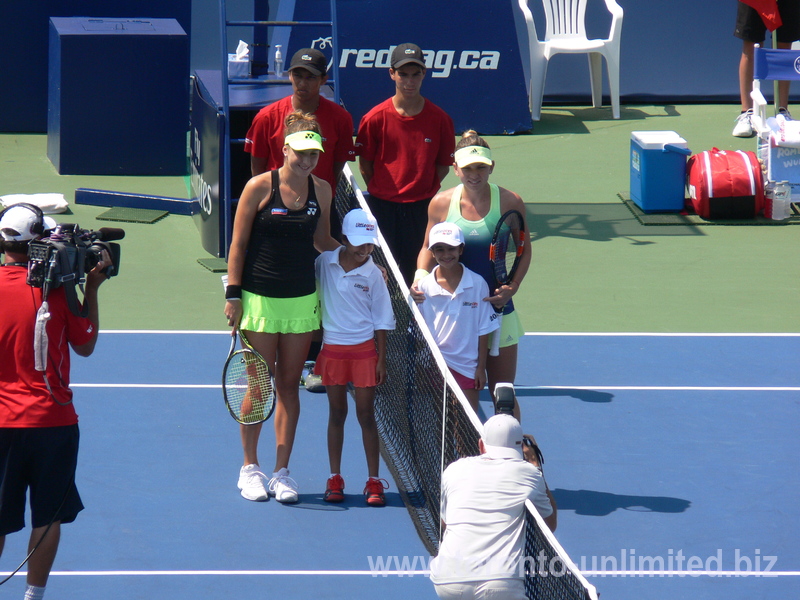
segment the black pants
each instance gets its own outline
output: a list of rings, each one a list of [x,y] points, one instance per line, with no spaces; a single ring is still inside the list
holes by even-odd
[[[407,285],[411,285],[416,268],[417,259],[424,240],[428,217],[428,208],[431,198],[408,203],[401,203],[384,200],[368,194],[366,198],[369,207],[376,219],[380,230],[394,258]]]

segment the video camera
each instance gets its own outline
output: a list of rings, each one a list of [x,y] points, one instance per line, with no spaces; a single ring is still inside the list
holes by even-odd
[[[81,229],[75,224],[62,223],[57,225],[47,237],[32,241],[28,245],[28,266],[27,283],[31,286],[51,290],[65,284],[83,285],[86,273],[90,271],[100,262],[103,250],[108,251],[113,263],[102,271],[107,277],[119,274],[121,252],[119,244],[109,242],[125,238],[124,230],[116,228],[101,228],[97,231]],[[67,288],[67,299],[73,313],[77,315],[81,314],[77,306],[77,299],[73,288]]]

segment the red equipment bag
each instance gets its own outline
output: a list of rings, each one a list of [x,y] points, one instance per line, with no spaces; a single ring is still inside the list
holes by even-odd
[[[689,157],[687,165],[689,194],[695,211],[700,217],[708,219],[752,219],[763,210],[764,203],[764,186],[761,166],[754,152],[737,150],[733,151],[722,151],[714,148]]]

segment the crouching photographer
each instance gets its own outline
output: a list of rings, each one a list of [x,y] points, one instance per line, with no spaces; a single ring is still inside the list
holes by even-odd
[[[440,600],[526,600],[524,576],[526,501],[530,500],[550,530],[555,531],[557,523],[557,509],[543,476],[541,455],[537,453],[535,443],[530,436],[525,436],[518,420],[513,416],[516,400],[513,386],[509,383],[498,383],[495,389],[496,413],[484,423],[479,445],[480,455],[461,458],[450,464],[443,472],[441,486],[441,513],[443,535],[438,554],[430,563],[430,577]]]
[[[94,352],[99,327],[98,288],[115,265],[107,244],[91,248],[98,237],[96,233],[65,226],[60,238],[55,234],[61,227],[34,205],[17,203],[0,213],[0,244],[4,257],[0,273],[0,443],[0,555],[7,535],[25,527],[26,494],[29,490],[32,531],[29,544],[26,599],[41,599],[59,546],[61,524],[72,522],[83,507],[75,482],[79,432],[70,386],[70,346],[79,356],[88,357]],[[75,285],[83,288],[83,303],[77,300]]]

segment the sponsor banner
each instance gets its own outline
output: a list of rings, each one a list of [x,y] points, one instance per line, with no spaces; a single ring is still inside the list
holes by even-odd
[[[400,43],[413,42],[423,49],[427,72],[421,93],[446,111],[454,121],[456,133],[472,128],[483,134],[515,133],[533,128],[513,11],[515,2],[509,1],[493,3],[489,11],[485,2],[466,0],[460,2],[420,0],[337,0],[338,50],[334,58],[329,28],[295,27],[291,33],[286,60],[300,47],[317,47],[329,57],[332,78],[334,62],[338,68],[338,88],[341,100],[353,117],[356,128],[364,113],[394,93],[394,85],[388,74],[392,49]],[[329,18],[330,0],[306,0],[295,4],[294,20],[317,20]]]

